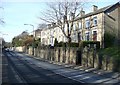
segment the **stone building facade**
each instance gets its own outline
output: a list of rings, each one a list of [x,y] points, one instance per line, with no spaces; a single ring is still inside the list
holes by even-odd
[[[59,27],[55,26],[51,26],[50,24],[47,28],[43,29],[42,28],[41,35],[41,44],[44,45],[42,44],[46,45],[50,45],[54,46],[54,42],[56,38],[58,42],[62,42],[60,41],[65,42],[66,42],[66,39],[63,33],[62,32],[62,31]]]
[[[75,20],[75,25],[76,29],[75,29],[77,33],[75,33],[76,35],[74,36],[78,36],[78,37],[76,41],[80,42],[81,41],[100,41],[101,48],[102,47],[104,47],[105,33],[109,33],[111,35],[116,37],[117,39],[118,37],[119,32],[118,32],[120,28],[119,29],[120,25],[120,4],[119,2],[113,5],[108,6],[100,9],[96,8],[98,7],[93,5],[93,10],[94,8],[93,12],[87,14],[86,15],[84,11],[81,11],[81,16]]]
[[[71,36],[72,42],[89,41],[100,41],[100,46],[103,47],[104,47],[105,33],[108,33],[114,36],[119,39],[118,36],[120,29],[119,31],[120,23],[120,4],[119,2],[117,3],[100,9],[99,10],[97,6],[93,5],[93,11],[87,14],[85,14],[85,11],[81,10],[80,15],[79,17],[75,19],[73,27],[73,30]],[[42,33],[41,38],[42,44],[48,45],[51,44],[55,45],[53,44],[55,43],[53,43],[56,37],[59,43],[61,41],[66,42],[67,40],[67,39],[64,35],[59,27],[55,26],[51,26],[50,28],[42,30],[43,34]]]

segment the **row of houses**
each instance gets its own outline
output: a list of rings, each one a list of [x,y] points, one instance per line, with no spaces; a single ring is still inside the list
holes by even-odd
[[[81,10],[80,15],[79,17],[74,20],[73,30],[71,36],[71,38],[72,42],[89,41],[100,41],[101,48],[102,47],[104,47],[104,42],[105,38],[104,37],[105,33],[108,33],[117,37],[118,37],[118,35],[120,27],[120,2],[118,2],[118,3],[98,9],[98,7],[94,5],[93,6],[93,11],[89,13],[85,14],[85,11]],[[35,34],[41,38],[41,44],[48,45],[52,45],[53,47],[54,43],[55,38],[56,38],[58,42],[67,42],[67,39],[62,32],[62,30],[54,24],[49,24],[46,28],[42,29],[38,29]]]

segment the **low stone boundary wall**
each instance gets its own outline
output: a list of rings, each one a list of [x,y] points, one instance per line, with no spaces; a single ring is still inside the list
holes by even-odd
[[[35,51],[35,56],[45,59],[52,61],[54,61],[68,64],[72,64],[76,65],[77,64],[81,65],[85,67],[91,67],[98,68],[106,70],[113,70],[113,61],[111,57],[104,55],[102,56],[98,55],[98,54],[95,49],[92,49],[92,48],[88,50],[87,51],[85,47],[81,53],[79,53],[81,55],[78,55],[79,49],[80,48],[75,48],[71,47],[70,49],[66,48],[58,47],[53,49],[47,48],[36,48]],[[80,57],[80,61],[79,59]]]
[[[70,48],[70,51],[68,48],[64,48],[60,47],[61,48],[56,48],[52,49],[48,48],[43,48],[39,49],[37,48],[35,52],[35,56],[49,60],[59,62],[67,63],[72,64],[76,64],[76,52],[78,48]]]

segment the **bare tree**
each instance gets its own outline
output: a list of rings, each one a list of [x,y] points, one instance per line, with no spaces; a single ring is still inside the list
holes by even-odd
[[[49,9],[45,10],[47,11],[43,13],[43,16],[39,17],[40,19],[49,23],[56,23],[56,24],[62,31],[65,37],[67,38],[69,44],[71,41],[71,35],[73,28],[74,21],[78,16],[81,9],[85,3],[85,1],[81,0],[77,1],[79,0],[75,0],[74,2],[69,2],[69,0],[65,0],[64,2],[56,2],[52,3],[52,2],[47,4],[49,7]]]
[[[3,18],[0,17],[0,23],[1,25],[6,23],[4,21]],[[2,8],[1,6],[0,9],[4,10],[3,6]],[[0,14],[1,14],[1,13],[0,12]]]
[[[4,24],[5,23],[3,19],[0,19],[0,24]]]

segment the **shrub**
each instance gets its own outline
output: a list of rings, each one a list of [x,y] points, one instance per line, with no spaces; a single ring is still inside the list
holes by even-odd
[[[72,41],[71,43],[67,43],[68,46],[71,47],[79,47],[79,43],[74,43],[76,42],[73,43]]]
[[[113,71],[115,71],[120,72],[120,63],[119,65],[120,59],[120,48],[116,47],[111,47],[107,48],[103,49],[103,48],[99,50],[99,54],[103,56],[106,55],[107,55],[112,58],[113,64]]]
[[[71,43],[60,42],[56,44],[55,43],[55,47],[70,47],[68,46],[73,47],[79,47],[79,43],[75,43],[71,42]]]
[[[65,47],[65,43],[63,42],[58,42],[60,43],[55,43],[55,45],[53,46],[58,47]]]
[[[104,36],[104,46],[105,48],[110,47],[114,45],[115,37],[116,36],[114,36],[109,33],[105,33]]]
[[[113,60],[113,71],[115,71],[120,72],[120,52],[118,55],[114,55]]]
[[[99,49],[100,47],[100,42],[98,41],[81,41],[79,44],[80,49],[82,47],[84,47],[90,45],[90,47],[94,47],[92,46],[96,45],[96,48]]]

